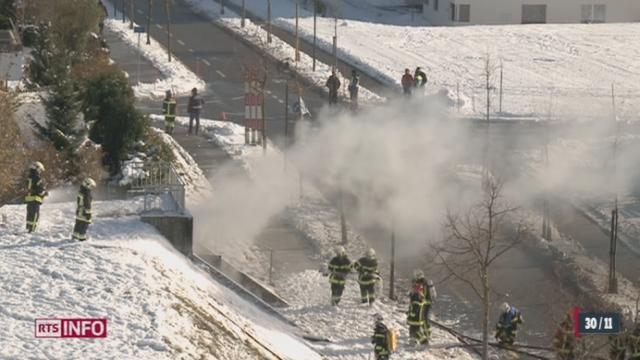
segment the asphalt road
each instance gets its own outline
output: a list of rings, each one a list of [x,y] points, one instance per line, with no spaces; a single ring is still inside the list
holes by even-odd
[[[171,47],[173,55],[178,58],[191,70],[205,80],[208,88],[203,95],[206,102],[203,112],[203,117],[218,118],[221,112],[227,113],[229,121],[242,121],[244,113],[244,86],[245,68],[263,63],[263,56],[241,39],[214,24],[203,16],[193,13],[188,5],[180,0],[172,3],[170,10],[172,23],[171,28],[172,38]],[[267,78],[265,105],[267,134],[269,138],[279,144],[283,144],[285,109],[285,85],[289,82],[291,88],[294,88],[295,81],[290,74],[279,73],[274,62],[267,62],[268,80]],[[154,1],[151,11],[152,22],[151,29],[152,37],[167,47],[167,14],[163,2]],[[312,113],[317,113],[326,102],[324,95],[314,91],[306,91],[304,95],[305,102]],[[146,26],[147,12],[147,0],[136,0],[134,22]],[[179,107],[179,111],[186,111],[185,107]],[[121,4],[117,4],[118,11],[121,11]],[[148,106],[157,106],[149,102]]]

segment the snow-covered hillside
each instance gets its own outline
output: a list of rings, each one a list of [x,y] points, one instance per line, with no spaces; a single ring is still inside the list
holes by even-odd
[[[89,231],[91,238],[86,244],[69,241],[75,208],[73,203],[45,204],[42,208],[41,226],[36,234],[24,233],[24,206],[7,206],[0,209],[0,299],[0,321],[3,325],[3,335],[0,339],[0,358],[5,359],[238,359],[273,359],[258,342],[287,359],[321,359],[303,343],[287,333],[292,329],[260,311],[213,281],[178,253],[151,227],[138,220],[137,213],[142,207],[141,201],[116,201],[95,203],[95,220]],[[34,319],[45,317],[107,317],[109,322],[108,338],[87,340],[75,339],[34,339]]]

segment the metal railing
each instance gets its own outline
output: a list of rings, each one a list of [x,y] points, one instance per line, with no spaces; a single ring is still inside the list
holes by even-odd
[[[138,195],[142,194],[144,197],[144,212],[156,211],[167,212],[177,212],[181,214],[185,213],[185,183],[176,170],[172,163],[164,162],[147,162],[137,165],[135,171],[143,175],[138,177],[132,182],[129,194],[134,195]]]

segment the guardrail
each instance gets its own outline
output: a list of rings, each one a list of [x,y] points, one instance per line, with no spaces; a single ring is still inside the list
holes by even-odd
[[[176,170],[172,163],[164,162],[147,162],[137,165],[134,171],[143,174],[132,182],[129,194],[140,194],[144,195],[144,211],[147,212],[155,211],[185,213],[185,183]]]

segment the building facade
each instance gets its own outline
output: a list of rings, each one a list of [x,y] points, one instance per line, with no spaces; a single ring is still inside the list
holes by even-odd
[[[424,0],[423,9],[423,15],[432,25],[487,25],[510,24],[559,23],[600,23],[623,22],[640,22],[640,0],[515,0]]]

